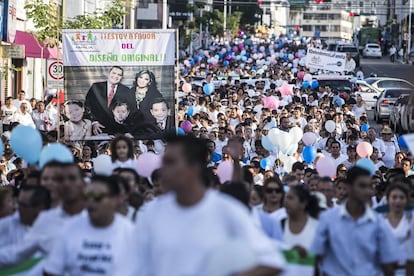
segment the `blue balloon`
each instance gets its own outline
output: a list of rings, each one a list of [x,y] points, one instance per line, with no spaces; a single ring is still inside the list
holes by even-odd
[[[27,126],[20,125],[12,130],[10,139],[10,143],[11,147],[15,154],[24,159],[27,163],[32,164],[36,163],[39,159],[42,148],[42,138],[38,130],[34,128]]]
[[[243,58],[242,57],[241,55],[237,55],[236,58],[237,61],[239,61]]]
[[[284,56],[283,60],[284,58],[284,61],[288,62],[286,61],[290,61],[289,60],[288,56]]]
[[[365,158],[361,158],[363,159],[359,159],[356,163],[356,166],[360,168],[364,169],[370,172],[371,175],[374,175],[376,170],[375,167],[375,165],[371,159]]]
[[[194,56],[194,62],[198,62],[200,60],[199,56]],[[190,63],[191,63],[191,62],[190,61]]]
[[[306,80],[302,83],[302,86],[304,89],[308,89],[310,86],[310,82]]]
[[[404,137],[405,136],[400,136],[398,139],[398,143],[401,148],[409,149],[408,148],[408,146]]]
[[[309,164],[313,162],[316,159],[317,155],[317,151],[315,147],[311,146],[307,146],[303,149],[302,156],[305,162]]]
[[[205,55],[203,54],[205,54],[203,50],[201,50],[200,49],[199,54],[201,57]]]
[[[370,126],[367,124],[363,124],[361,127],[361,131],[366,132],[367,132]]]
[[[261,140],[261,145],[262,143],[263,148],[270,152],[272,151],[274,146],[273,145],[270,140],[268,136],[263,136]]]
[[[280,58],[284,58],[285,56],[286,55],[282,52],[280,52],[279,55]]]
[[[267,161],[264,157],[263,160],[262,158],[260,162],[260,166],[262,169],[266,169],[267,165]]]
[[[219,53],[218,56],[221,60],[224,56],[222,53]]]
[[[185,132],[180,126],[179,128],[178,126],[177,131],[178,136],[185,136]]]
[[[218,60],[219,59],[219,55],[216,54],[214,57],[214,59]]]
[[[207,95],[211,95],[209,94],[213,93],[214,89],[214,85],[210,83],[211,84],[205,84],[203,87],[203,92]]]
[[[194,110],[194,106],[189,106],[187,110],[187,115],[191,117],[192,115],[193,117]]]
[[[246,56],[242,56],[241,59],[243,62],[246,62],[248,58]]]
[[[191,66],[194,66],[195,63],[193,59],[192,59],[188,62],[190,62]]]
[[[211,156],[211,162],[216,163],[222,160],[222,156],[219,154],[215,152],[213,152]]]
[[[343,107],[341,106],[345,104],[344,98],[343,100],[340,96],[339,96],[337,95],[333,97],[333,103],[337,105],[339,107]]]
[[[226,59],[223,63],[223,66],[227,67],[229,64],[229,63]]]
[[[42,168],[48,163],[52,161],[57,161],[61,163],[70,163],[74,162],[74,158],[72,153],[67,147],[62,144],[58,143],[53,143],[44,147],[40,154],[39,163],[40,168]]]
[[[297,74],[298,70],[297,68],[293,68],[292,67],[291,72],[295,74],[296,72]]]
[[[315,89],[319,87],[319,84],[317,80],[313,80],[311,84],[312,89]]]
[[[2,156],[4,152],[4,145],[2,141],[0,141],[0,156]]]

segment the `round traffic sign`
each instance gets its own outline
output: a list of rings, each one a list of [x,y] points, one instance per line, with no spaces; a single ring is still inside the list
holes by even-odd
[[[52,79],[59,80],[63,79],[64,75],[63,70],[63,63],[59,61],[55,61],[50,64],[48,68],[48,74]]]

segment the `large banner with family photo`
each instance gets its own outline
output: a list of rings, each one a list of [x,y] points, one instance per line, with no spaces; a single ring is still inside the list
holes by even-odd
[[[64,106],[65,112],[65,121],[64,132],[65,140],[104,140],[121,133],[141,140],[162,138],[166,133],[175,131],[174,96],[174,68],[176,56],[175,30],[63,30],[64,72],[66,99]]]

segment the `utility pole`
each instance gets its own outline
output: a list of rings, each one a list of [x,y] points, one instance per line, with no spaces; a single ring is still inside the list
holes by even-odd
[[[223,26],[224,32],[224,36],[226,36],[227,22],[227,0],[224,0],[224,13],[223,11],[224,15]]]
[[[162,0],[162,29],[167,29],[168,23],[168,7],[167,0]]]

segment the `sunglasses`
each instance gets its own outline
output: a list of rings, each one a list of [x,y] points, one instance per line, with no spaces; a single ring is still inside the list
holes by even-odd
[[[273,192],[280,193],[284,190],[281,188],[267,188],[265,189],[266,193],[271,194]]]
[[[104,193],[97,193],[91,192],[87,192],[85,193],[84,194],[84,199],[87,200],[91,199],[95,201],[95,202],[99,202],[103,200],[106,197],[108,197],[108,194]]]

